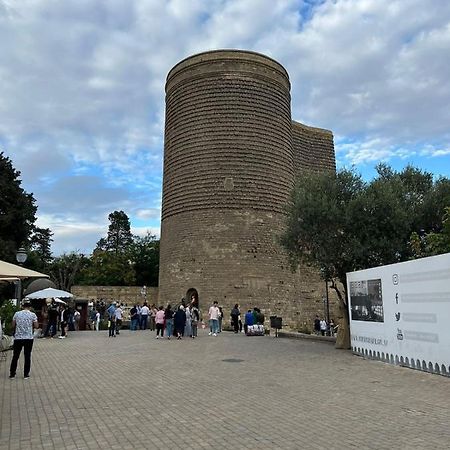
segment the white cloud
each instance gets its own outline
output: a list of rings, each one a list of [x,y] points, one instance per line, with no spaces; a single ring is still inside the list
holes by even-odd
[[[160,228],[158,227],[132,227],[131,232],[135,235],[142,237],[146,236],[149,233],[159,239],[160,235]]]
[[[22,172],[25,187],[34,193],[39,205],[39,215],[50,218],[47,225],[55,229],[55,248],[75,245],[76,223],[89,235],[107,220],[107,214],[116,209],[125,209],[135,220],[153,220],[152,212],[160,209],[164,120],[164,86],[167,73],[180,60],[194,53],[217,48],[239,48],[262,52],[281,62],[289,72],[292,84],[292,105],[294,118],[308,124],[334,130],[339,161],[365,165],[396,158],[407,162],[411,158],[448,158],[450,143],[450,78],[450,3],[434,0],[424,3],[418,0],[210,0],[129,0],[90,1],[84,0],[23,0],[19,2],[0,0],[0,146]],[[65,229],[64,221],[58,222],[63,210],[75,227]]]
[[[135,214],[138,218],[143,219],[159,219],[159,218],[161,214],[161,210],[156,208],[152,209],[140,209],[135,212]]]

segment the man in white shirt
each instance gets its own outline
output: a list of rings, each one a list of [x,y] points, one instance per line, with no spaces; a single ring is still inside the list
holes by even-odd
[[[141,309],[141,329],[145,330],[147,329],[148,319],[150,313],[150,309],[148,307],[146,303],[145,302]]]
[[[116,323],[116,335],[118,335],[120,334],[120,330],[122,323],[123,315],[123,311],[120,304],[115,310],[114,315],[115,313]]]
[[[29,300],[25,300],[23,304],[23,309],[14,314],[12,323],[14,330],[13,357],[11,362],[9,379],[15,378],[18,360],[23,347],[24,350],[24,378],[28,380],[31,367],[31,356],[34,336],[33,333],[33,329],[38,329],[38,322],[36,314],[30,311],[31,303]]]
[[[214,301],[212,306],[209,309],[209,318],[210,330],[209,335],[217,336],[219,324],[219,320],[220,312],[217,301]]]
[[[97,310],[95,314],[95,319],[94,323],[95,331],[99,331],[100,320],[101,316],[99,311]]]
[[[79,325],[81,317],[80,311],[76,310],[75,309],[74,314],[75,330],[78,331],[79,331]]]
[[[326,321],[324,320],[326,319],[321,319],[320,322],[320,329],[322,336],[325,336],[328,326]]]

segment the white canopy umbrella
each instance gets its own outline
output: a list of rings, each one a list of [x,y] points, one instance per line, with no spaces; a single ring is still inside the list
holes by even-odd
[[[31,299],[35,299],[58,298],[70,298],[74,296],[70,292],[65,291],[52,288],[46,288],[27,295],[26,298]]]

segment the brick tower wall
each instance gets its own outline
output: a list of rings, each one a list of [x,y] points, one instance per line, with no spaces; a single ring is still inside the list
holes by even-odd
[[[178,303],[192,288],[197,290],[201,309],[205,312],[212,301],[217,300],[224,308],[226,321],[233,304],[239,303],[242,311],[259,305],[267,317],[274,314],[283,316],[283,324],[297,328],[322,310],[323,280],[313,271],[304,267],[292,275],[284,250],[277,243],[285,225],[285,205],[290,193],[297,170],[308,161],[307,141],[319,145],[320,139],[332,148],[332,134],[324,130],[319,139],[310,127],[303,126],[298,148],[292,140],[298,125],[291,120],[289,77],[284,68],[274,60],[252,52],[226,50],[202,53],[183,60],[169,72],[166,85],[166,109],[159,293],[161,303]]]
[[[333,135],[331,131],[304,125],[298,122],[293,121],[292,125],[294,166],[295,176],[300,176],[303,171],[313,171],[320,172],[329,170],[335,172],[336,168]]]
[[[244,309],[260,305],[268,315],[272,309],[289,306],[295,287],[285,256],[277,241],[284,223],[284,207],[293,183],[293,164],[290,104],[290,83],[285,69],[270,58],[250,52],[232,51],[215,51],[194,56],[181,62],[169,73],[166,86],[166,120],[160,268],[160,297],[162,301],[177,302],[191,288],[198,290],[200,306],[204,311],[212,300],[218,300],[228,312],[236,302]]]

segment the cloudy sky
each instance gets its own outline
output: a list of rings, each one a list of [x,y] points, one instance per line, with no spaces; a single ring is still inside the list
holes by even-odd
[[[291,77],[293,118],[306,124],[331,129],[335,134],[336,154],[339,168],[354,166],[369,180],[377,163],[384,161],[399,169],[410,163],[439,175],[450,176],[450,2],[438,0],[104,0],[0,0],[0,148],[22,173],[23,186],[37,198],[38,224],[54,231],[53,254],[74,250],[90,253],[100,237],[106,233],[109,212],[122,209],[130,216],[134,233],[143,234],[148,230],[159,236],[161,194],[164,114],[164,86],[167,72],[180,60],[194,53],[221,48],[245,49],[265,53],[283,64]]]

